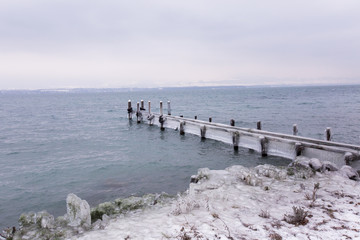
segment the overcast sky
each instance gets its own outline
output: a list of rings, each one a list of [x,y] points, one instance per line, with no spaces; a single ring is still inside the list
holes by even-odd
[[[106,0],[102,1],[86,0],[0,0],[0,89],[25,89],[79,87],[151,87],[172,86],[294,84],[360,84],[360,0],[263,0],[233,1],[191,0],[154,0],[138,1]]]

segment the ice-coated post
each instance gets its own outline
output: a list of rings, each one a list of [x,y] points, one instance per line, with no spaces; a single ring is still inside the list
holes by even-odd
[[[261,130],[262,126],[261,125],[261,121],[258,121],[257,124],[257,130]]]
[[[197,120],[197,116],[195,116],[194,119]]]
[[[145,110],[144,105],[144,100],[141,100],[141,105],[140,110],[144,111]]]
[[[265,136],[259,136],[259,138],[261,146],[261,154],[263,157],[267,156],[267,138],[266,140]]]
[[[235,120],[233,119],[230,120],[230,125],[233,126],[235,126]]]
[[[209,122],[212,122],[212,117],[209,117]]]
[[[327,127],[325,131],[325,137],[326,141],[331,141],[331,128],[329,127]]]
[[[235,151],[238,151],[238,148],[240,136],[239,131],[238,133],[237,131],[233,133],[232,137],[233,147]]]
[[[301,143],[300,142],[296,142],[295,145],[295,152],[296,156],[300,156],[302,153],[303,147]]]
[[[164,102],[160,101],[160,115],[163,115],[163,103]]]
[[[170,101],[168,101],[167,104],[168,115],[171,115],[171,110]]]
[[[297,124],[293,124],[293,135],[296,136],[298,132]]]
[[[140,112],[140,104],[141,103],[137,102],[137,110],[136,115],[137,119],[137,123],[140,123],[140,117],[141,119]]]
[[[148,110],[150,116],[151,113],[151,101],[148,101]]]
[[[128,114],[128,118],[131,119],[132,119],[132,113],[131,100],[128,100],[128,110],[127,108]]]
[[[200,133],[201,139],[205,139],[206,131],[206,127],[204,124],[201,128],[200,126]]]
[[[184,135],[185,134],[184,127],[185,123],[186,122],[182,121],[180,123],[180,135]]]

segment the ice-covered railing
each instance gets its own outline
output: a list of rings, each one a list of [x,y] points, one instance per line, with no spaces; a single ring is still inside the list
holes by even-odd
[[[259,152],[263,156],[272,155],[294,160],[298,156],[304,156],[310,158],[317,158],[324,161],[331,161],[340,167],[345,164],[351,165],[356,161],[360,159],[360,146],[335,142],[331,142],[331,132],[329,127],[325,131],[325,136],[326,140],[321,140],[297,136],[297,126],[293,125],[293,135],[289,135],[261,130],[261,122],[257,122],[257,129],[236,127],[233,119],[230,120],[230,125],[217,123],[213,123],[211,117],[208,121],[197,120],[196,116],[192,119],[181,116],[171,116],[171,111],[170,102],[167,102],[167,114],[164,115],[163,102],[160,102],[160,109],[159,113],[151,113],[151,101],[148,102],[148,110],[145,109],[143,100],[137,103],[136,111],[132,107],[130,99],[128,105],[128,118],[132,119],[134,114],[138,123],[146,123],[159,126],[161,130],[168,128],[176,130],[182,135],[186,133],[197,135],[204,139],[208,138],[230,144],[237,150],[240,147],[247,148]]]

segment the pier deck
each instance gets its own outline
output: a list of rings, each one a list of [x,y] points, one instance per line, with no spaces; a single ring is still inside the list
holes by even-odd
[[[128,109],[129,118],[132,119],[132,113],[135,113],[138,123],[144,123],[159,126],[162,131],[166,128],[176,130],[182,135],[187,133],[196,135],[204,139],[211,139],[220,141],[232,145],[235,151],[240,147],[254,150],[264,156],[268,155],[277,156],[289,159],[294,159],[298,156],[304,156],[310,158],[317,158],[322,161],[329,161],[334,163],[340,167],[345,164],[350,165],[355,161],[360,159],[360,146],[330,141],[330,129],[326,130],[326,137],[329,141],[309,138],[293,135],[272,132],[256,129],[231,126],[236,124],[231,120],[229,125],[211,122],[211,118],[207,121],[180,117],[178,116],[171,116],[170,104],[168,101],[168,115],[163,114],[162,103],[160,101],[160,112],[159,114],[144,110],[143,101],[141,103],[141,109],[138,102],[136,111],[132,111],[131,104],[129,100]],[[257,128],[261,128],[261,123],[258,122]],[[296,127],[294,124],[294,134],[296,134]],[[149,109],[152,108],[149,101]]]

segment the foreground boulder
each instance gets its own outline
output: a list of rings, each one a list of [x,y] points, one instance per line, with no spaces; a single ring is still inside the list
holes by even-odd
[[[79,226],[91,227],[91,222],[90,207],[87,201],[81,199],[74,194],[72,193],[67,196],[66,202],[67,204],[67,217],[69,221],[69,225],[74,227]]]

